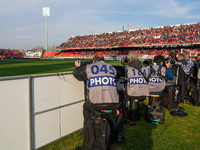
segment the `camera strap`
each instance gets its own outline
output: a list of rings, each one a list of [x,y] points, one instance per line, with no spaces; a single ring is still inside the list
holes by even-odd
[[[138,70],[144,77],[148,84],[150,78],[153,73],[155,73],[155,71],[152,66],[151,64],[150,68],[150,72],[147,77],[145,76],[143,72],[141,72],[138,68]]]
[[[137,69],[143,76],[148,84],[149,79],[147,78],[146,77],[142,71],[139,70],[141,69]]]
[[[146,77],[143,72],[141,72],[138,68],[138,70],[144,77],[148,84],[148,82],[152,74],[156,72],[153,68],[151,64],[150,68],[150,72],[148,76]],[[158,76],[159,75],[162,80],[164,76],[161,74],[162,65],[161,67],[160,65],[157,71]]]
[[[158,70],[157,71],[157,75],[159,75],[162,80],[164,77],[161,73],[162,66],[159,66]]]
[[[152,66],[151,64],[150,67],[150,72],[148,76],[147,75],[148,82],[150,78],[153,73],[155,73],[155,71]]]

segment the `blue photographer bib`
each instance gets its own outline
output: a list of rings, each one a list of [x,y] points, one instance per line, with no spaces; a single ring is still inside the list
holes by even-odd
[[[88,81],[89,98],[91,102],[92,103],[96,104],[109,103],[118,103],[119,101],[119,99],[117,91],[115,78],[116,76],[116,71],[114,67],[102,61],[96,63],[90,64],[86,66],[86,70]]]
[[[102,86],[112,86],[116,87],[115,78],[111,76],[98,76],[96,77],[91,77],[88,81],[88,88]]]
[[[142,96],[149,96],[149,92],[146,79],[143,77],[148,75],[148,68],[144,67],[140,68],[140,70],[139,72],[138,69],[136,69],[132,67],[127,67],[127,76],[128,80],[127,89],[127,95],[130,96],[134,97],[135,95],[135,97]],[[141,71],[144,75],[144,76],[143,76],[140,72]]]
[[[166,68],[164,67],[161,68],[161,76],[159,75],[158,74],[159,65],[154,64],[153,66],[152,66],[155,71],[156,72],[152,73],[148,83],[149,91],[150,92],[159,92],[164,90],[165,86],[165,72]]]

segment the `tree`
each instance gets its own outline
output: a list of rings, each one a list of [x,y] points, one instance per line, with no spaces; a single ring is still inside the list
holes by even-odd
[[[39,51],[43,51],[45,49],[41,46],[37,46],[33,48],[33,51],[38,52]]]
[[[37,46],[32,49],[35,53],[36,52],[46,50],[41,46]],[[57,45],[56,45],[52,44],[54,45],[48,46],[48,50],[56,50],[57,49]]]
[[[48,50],[56,50],[57,49],[57,45],[56,45],[52,44],[54,45],[48,46]]]

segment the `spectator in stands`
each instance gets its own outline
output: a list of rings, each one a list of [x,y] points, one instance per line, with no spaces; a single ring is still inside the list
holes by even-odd
[[[141,45],[143,44],[148,45],[156,45],[169,44],[190,43],[199,42],[200,38],[199,31],[200,27],[200,23],[196,23],[196,24],[173,26],[166,26],[158,28],[142,29],[131,31],[116,32],[99,34],[92,35],[76,36],[69,39],[66,43],[62,43],[59,47],[60,48],[76,48],[97,47],[109,47],[118,46]]]
[[[2,58],[3,61],[5,59],[5,55],[3,55]]]
[[[87,64],[87,65],[80,61],[76,61],[75,64],[76,67],[73,72],[74,77],[80,81],[84,81],[88,80],[88,84],[87,86],[89,91],[88,92],[88,98],[85,102],[83,108],[84,122],[86,122],[91,116],[91,111],[92,109],[97,110],[101,110],[110,109],[114,110],[115,113],[117,108],[118,110],[119,108],[119,97],[115,81],[116,73],[117,73],[114,67],[104,62],[104,57],[99,54],[94,56],[93,61],[91,64]],[[118,133],[117,137],[117,141],[122,142],[126,141],[125,140],[122,133],[123,129],[122,120],[118,121],[120,122],[117,129]],[[117,117],[112,115],[112,118],[108,118],[111,120],[117,120],[113,117]],[[115,125],[113,121],[113,125],[115,128]]]

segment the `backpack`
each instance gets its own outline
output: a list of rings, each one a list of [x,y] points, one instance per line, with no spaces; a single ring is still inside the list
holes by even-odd
[[[76,150],[108,150],[110,149],[111,141],[111,129],[108,121],[106,120],[108,119],[103,118],[100,116],[96,116],[87,120],[85,124],[84,131],[84,138],[83,145],[80,147],[76,148]]]
[[[196,84],[195,86],[192,82],[190,86],[192,88],[190,89],[191,95],[191,101],[192,105],[196,106],[200,106],[200,89],[197,89]]]
[[[191,101],[189,101],[193,104],[192,105],[196,106],[200,106],[200,80],[197,73],[197,76],[195,78],[191,78],[190,81],[190,96],[191,100],[190,98]]]
[[[180,104],[180,102],[181,102],[185,103],[185,99],[188,99],[189,97],[189,79],[188,77],[181,66],[182,65],[177,64],[173,64],[171,69],[172,69],[173,74],[174,76],[174,80],[171,82],[175,83],[175,87],[176,85],[178,92],[179,90],[177,97],[177,98]]]
[[[171,69],[172,69],[173,74],[175,78],[174,77],[174,81],[177,77],[177,72],[178,74],[178,81],[177,79],[178,83],[177,81],[176,85],[181,85],[185,84],[188,78],[182,67],[178,64],[173,64]]]
[[[175,108],[176,103],[174,102],[175,100],[175,95],[176,97],[175,91],[176,93],[176,88],[174,84],[170,83],[166,83],[165,89],[163,91],[161,95],[161,105],[170,110],[173,108]]]

